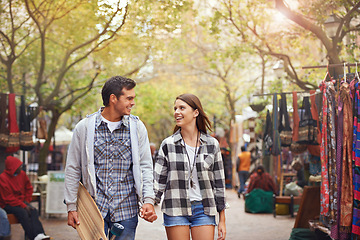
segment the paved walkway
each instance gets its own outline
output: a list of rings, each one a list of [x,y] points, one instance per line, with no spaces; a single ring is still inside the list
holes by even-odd
[[[295,220],[289,216],[277,216],[275,219],[272,214],[250,214],[244,212],[244,199],[238,199],[236,192],[233,190],[226,190],[226,195],[230,208],[226,210],[227,239],[230,240],[250,239],[273,240],[288,240]],[[49,235],[55,240],[78,240],[79,238],[76,231],[67,225],[67,219],[64,217],[60,218],[41,218],[45,231]],[[139,224],[136,237],[137,240],[166,240],[166,235],[165,230],[162,224],[162,215],[159,205],[155,209],[158,215],[158,220],[153,223],[149,223],[139,218]],[[24,239],[24,233],[20,225],[18,224],[12,226],[12,230],[13,240],[20,240]]]

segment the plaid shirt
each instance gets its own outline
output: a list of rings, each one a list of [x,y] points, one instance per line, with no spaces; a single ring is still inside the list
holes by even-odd
[[[132,167],[129,122],[128,116],[124,116],[118,127],[111,133],[106,124],[101,118],[101,114],[96,118],[95,129],[95,142],[94,147],[95,167],[97,190],[97,194],[96,203],[104,219],[109,211],[111,222],[121,221],[135,216],[138,212],[137,199],[134,184],[134,179],[132,169]]]
[[[169,216],[188,216],[192,215],[191,208],[191,203],[188,196],[190,171],[183,141],[179,130],[171,136],[165,139],[161,144],[155,164],[154,180],[155,198],[159,204],[162,195],[164,192],[164,199],[162,205],[162,211]],[[200,148],[196,160],[196,166],[204,209],[204,213],[213,217],[218,212],[222,211],[225,207],[225,181],[223,163],[218,141],[209,135],[201,133],[200,138]]]

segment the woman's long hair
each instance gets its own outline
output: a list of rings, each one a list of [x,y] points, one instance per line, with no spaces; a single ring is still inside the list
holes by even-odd
[[[180,100],[184,101],[186,103],[195,110],[197,109],[199,113],[197,117],[196,118],[196,125],[199,131],[201,131],[207,134],[207,130],[212,131],[211,127],[211,123],[203,109],[202,105],[198,97],[192,94],[182,94],[177,97],[175,101],[179,99]],[[174,129],[174,134],[180,127],[176,125]]]

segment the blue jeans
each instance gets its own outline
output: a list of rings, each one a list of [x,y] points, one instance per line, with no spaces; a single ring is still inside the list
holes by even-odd
[[[238,193],[243,193],[245,189],[245,183],[249,176],[249,172],[247,171],[239,171],[238,174],[240,183],[240,187],[239,188]]]
[[[164,214],[163,213],[164,223],[163,225],[166,227],[181,226],[187,226],[187,224],[190,228],[192,227],[208,225],[216,225],[215,218],[215,216],[209,216],[205,214],[204,213],[204,208],[201,202],[199,201],[195,201],[191,203],[192,216],[171,216]]]
[[[132,218],[117,222],[120,223],[123,227],[124,225],[124,229],[121,235],[120,236],[115,238],[115,240],[134,240],[135,238],[136,228],[138,224],[138,217],[137,215],[133,217]],[[108,239],[111,239],[112,235],[110,231],[112,229],[111,228],[115,222],[111,222],[110,218],[110,214],[108,213],[104,219],[104,227],[105,233],[108,237]]]
[[[10,231],[10,225],[8,220],[6,211],[1,208],[0,209],[0,237],[2,237],[9,236],[11,232]]]

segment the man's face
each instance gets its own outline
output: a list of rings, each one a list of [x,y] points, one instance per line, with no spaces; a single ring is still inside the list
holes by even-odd
[[[14,173],[14,176],[17,176],[19,173],[20,175],[20,173],[22,169],[22,165],[17,169],[16,170]]]
[[[117,113],[121,116],[126,115],[130,115],[132,107],[135,105],[135,100],[134,102],[135,96],[135,88],[128,90],[124,88],[123,87],[122,93],[123,91],[123,95],[122,95],[117,99],[115,95],[111,95],[111,100],[114,104],[114,108],[116,112]]]

